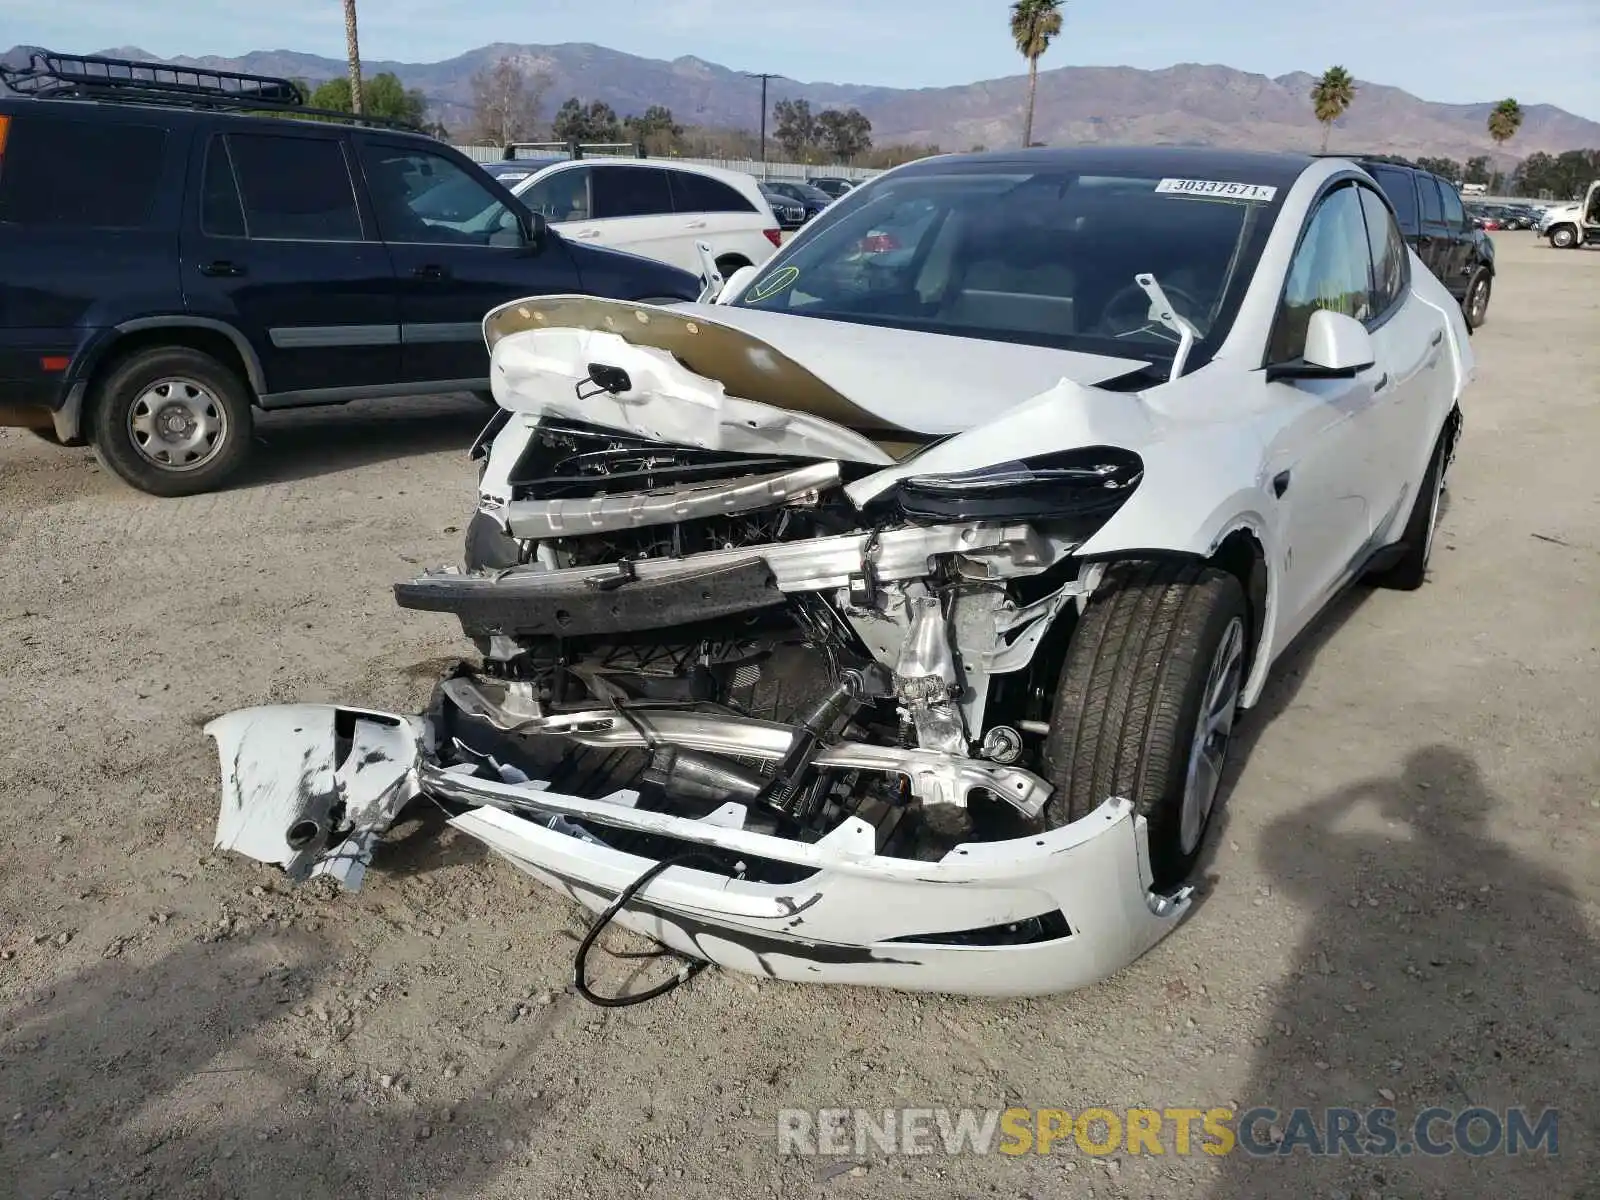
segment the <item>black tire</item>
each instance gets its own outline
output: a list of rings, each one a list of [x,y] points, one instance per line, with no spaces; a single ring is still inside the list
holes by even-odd
[[[211,356],[187,347],[161,347],[138,352],[116,364],[94,389],[89,427],[95,452],[102,465],[139,490],[158,496],[175,497],[214,491],[240,468],[249,455],[253,430],[253,413],[247,388],[234,372]],[[141,445],[161,447],[160,439],[140,438],[131,424],[136,406],[144,405],[147,423],[160,420],[161,410],[150,413],[150,396],[173,399],[176,411],[191,417],[198,412],[203,422],[216,430],[213,437],[200,436],[190,447],[166,451],[141,449]],[[187,463],[178,460],[191,451],[198,456]],[[168,464],[157,460],[162,452],[168,453]]]
[[[1394,566],[1374,576],[1372,581],[1378,586],[1398,590],[1415,591],[1425,582],[1437,527],[1446,459],[1449,452],[1449,429],[1438,439],[1413,504],[1401,541],[1404,547],[1404,555]]]
[[[1469,331],[1478,329],[1485,323],[1492,290],[1492,277],[1487,268],[1480,266],[1475,270],[1470,279],[1462,301],[1463,314]]]
[[[1550,230],[1548,236],[1551,247],[1557,249],[1576,248],[1579,240],[1573,227],[1563,225]]]
[[[499,570],[519,564],[522,560],[521,544],[509,535],[489,516],[481,512],[475,512],[469,522],[464,539],[464,565],[468,572]]]
[[[1183,814],[1191,758],[1214,666],[1236,651],[1237,659],[1221,682],[1235,689],[1216,748],[1224,762],[1238,695],[1250,666],[1251,623],[1244,591],[1234,576],[1201,563],[1140,561],[1112,565],[1073,631],[1058,686],[1045,751],[1046,773],[1055,789],[1045,811],[1046,824],[1054,828],[1086,815],[1110,797],[1125,797],[1147,821],[1151,866],[1156,887],[1166,889],[1182,882],[1194,868],[1215,805],[1215,788],[1188,839],[1183,836]]]

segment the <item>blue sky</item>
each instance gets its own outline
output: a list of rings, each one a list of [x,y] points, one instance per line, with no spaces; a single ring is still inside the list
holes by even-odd
[[[1272,75],[1342,64],[1359,78],[1399,86],[1429,100],[1468,102],[1514,96],[1525,104],[1545,102],[1600,120],[1600,0],[1344,0],[1320,5],[1279,0],[1068,0],[1066,31],[1042,65],[1127,65],[1150,68],[1185,62],[1219,63]],[[690,54],[740,69],[775,71],[796,79],[916,87],[955,84],[1016,73],[1020,63],[1005,30],[1006,0],[797,0],[785,4],[744,0],[469,0],[359,0],[363,57],[433,62],[492,41],[536,43],[593,42],[660,59]],[[236,54],[253,49],[290,49],[336,56],[343,54],[341,0],[0,0],[0,46],[22,42],[80,51],[133,43],[158,54]]]

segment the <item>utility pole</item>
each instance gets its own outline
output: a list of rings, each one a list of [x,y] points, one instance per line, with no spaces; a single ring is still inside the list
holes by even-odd
[[[768,81],[781,76],[771,73],[757,73],[745,72],[745,76],[761,80],[762,89],[760,131],[760,158],[764,169],[767,160],[766,151],[767,108]]]

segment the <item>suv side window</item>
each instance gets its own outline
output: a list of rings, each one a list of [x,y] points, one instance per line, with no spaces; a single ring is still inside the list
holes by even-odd
[[[1372,314],[1374,318],[1382,316],[1405,297],[1409,288],[1409,263],[1406,245],[1391,214],[1377,194],[1368,188],[1357,186],[1364,215],[1372,264]]]
[[[521,245],[523,241],[519,216],[483,183],[443,154],[363,140],[358,151],[383,239],[389,242],[411,244]]]
[[[1417,174],[1416,179],[1417,186],[1421,199],[1422,220],[1424,224],[1438,225],[1443,223],[1444,215],[1437,185],[1433,177],[1425,174]]]
[[[756,209],[752,203],[733,188],[719,180],[687,170],[668,171],[675,211],[679,213],[698,213],[731,212],[754,213]]]
[[[593,166],[591,170],[593,178],[594,217],[598,219],[672,214],[674,210],[667,172],[661,169],[612,166]]]
[[[533,211],[539,213],[552,223],[588,221],[593,210],[590,202],[589,185],[590,170],[586,168],[572,168],[554,171],[518,194],[520,199]]]
[[[91,122],[25,112],[10,118],[4,142],[4,168],[0,175],[0,222],[37,226],[118,229],[137,229],[147,224],[156,200],[165,158],[166,131],[156,127],[116,122]]]
[[[244,238],[247,234],[242,205],[225,138],[219,134],[211,136],[207,147],[201,197],[201,231],[208,236]]]
[[[1358,187],[1346,183],[1327,194],[1313,213],[1289,269],[1284,295],[1269,343],[1269,363],[1290,362],[1303,356],[1310,315],[1321,308],[1343,313],[1365,322],[1371,318],[1371,255]]]
[[[364,235],[353,186],[340,139],[331,138],[236,132],[228,134],[229,149],[243,201],[248,236],[254,239],[313,241],[362,241]]]
[[[1453,229],[1464,229],[1467,223],[1464,209],[1459,195],[1453,186],[1445,180],[1434,179],[1443,201],[1444,222]]]
[[[1415,234],[1419,227],[1418,204],[1413,172],[1393,166],[1374,165],[1367,169],[1379,184],[1392,205],[1402,230]]]

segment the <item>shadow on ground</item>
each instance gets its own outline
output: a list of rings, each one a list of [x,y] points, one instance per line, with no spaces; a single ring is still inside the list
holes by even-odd
[[[464,464],[471,445],[494,411],[473,397],[458,395],[401,400],[357,402],[332,408],[302,409],[258,414],[253,455],[234,486],[238,488],[309,479],[374,463],[445,451],[459,451]]]
[[[1235,1153],[1223,1160],[1215,1200],[1264,1200],[1303,1195],[1572,1198],[1595,1195],[1594,1120],[1600,1109],[1600,999],[1596,993],[1600,954],[1565,883],[1496,843],[1485,828],[1489,813],[1507,811],[1507,802],[1489,791],[1472,756],[1453,745],[1433,745],[1413,752],[1400,773],[1342,788],[1276,821],[1262,840],[1273,886],[1315,917],[1294,969],[1280,986],[1263,1048],[1237,1098],[1243,1108],[1272,1108],[1248,1131],[1273,1154]],[[1416,1115],[1432,1105],[1459,1112],[1479,1105],[1501,1115],[1516,1105],[1530,1110],[1530,1126],[1546,1108],[1558,1109],[1558,1157],[1523,1153],[1425,1155],[1413,1134]],[[1327,1141],[1326,1107],[1395,1108],[1398,1144],[1414,1151],[1388,1157],[1312,1157],[1315,1140]],[[1435,1146],[1454,1140],[1451,1119],[1428,1127]],[[1491,1125],[1479,1121],[1468,1133],[1475,1145],[1490,1141]],[[1297,1124],[1292,1110],[1309,1108],[1312,1124]]]
[[[435,1110],[360,1073],[318,1074],[318,1040],[336,1036],[305,1017],[291,1016],[315,992],[339,985],[328,952],[317,938],[284,936],[186,945],[148,966],[111,959],[13,1002],[0,1025],[0,1175],[9,1196],[222,1197],[333,1197],[479,1193],[551,1114],[497,1102],[491,1096],[532,1048],[524,1044],[484,1086],[447,1110]],[[298,1020],[314,1029],[300,1050],[286,1050],[280,1024]],[[215,1113],[248,1112],[247,1121],[229,1125]]]

